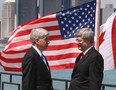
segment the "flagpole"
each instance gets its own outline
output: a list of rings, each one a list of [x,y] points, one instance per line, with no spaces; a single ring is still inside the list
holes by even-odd
[[[97,0],[97,19],[95,20],[97,20],[96,24],[97,22],[96,33],[96,44],[95,47],[96,45],[96,50],[99,51],[99,41],[100,29],[100,0]]]

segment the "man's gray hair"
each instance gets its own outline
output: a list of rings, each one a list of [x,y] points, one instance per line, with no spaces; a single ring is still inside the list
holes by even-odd
[[[43,28],[35,28],[31,31],[30,35],[30,39],[33,45],[35,44],[35,39],[41,39],[48,36],[49,35],[48,31]]]
[[[76,37],[80,37],[80,36],[85,40],[90,40],[90,43],[93,43],[94,41],[94,33],[91,28],[83,28],[79,30],[76,35],[78,36]]]

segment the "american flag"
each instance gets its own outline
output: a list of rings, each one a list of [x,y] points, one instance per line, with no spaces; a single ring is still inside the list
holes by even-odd
[[[44,51],[44,55],[45,55],[49,63],[51,70],[65,69],[69,68],[73,68],[75,60],[75,59],[80,53],[76,44],[75,43],[75,34],[80,28],[89,27],[93,29],[94,31],[95,25],[95,19],[96,5],[96,1],[92,1],[79,6],[75,7],[62,11],[52,14],[45,16],[35,20],[29,22],[25,24],[21,25],[13,31],[8,41],[6,46],[5,46],[4,50],[1,51],[0,56],[0,62],[1,66],[3,66],[6,71],[13,71],[20,72],[21,70],[21,65],[24,54],[28,51],[31,46],[30,37],[29,35],[33,27],[34,28],[41,27],[46,29],[49,31],[50,35],[50,43],[46,51]]]

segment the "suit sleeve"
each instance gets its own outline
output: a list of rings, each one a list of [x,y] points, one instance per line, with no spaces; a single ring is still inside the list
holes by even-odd
[[[90,90],[101,90],[101,85],[103,77],[103,68],[104,70],[103,66],[104,68],[103,64],[104,65],[102,56],[100,54],[98,55],[94,58],[92,63],[90,65],[89,72],[90,76],[89,80],[90,78]]]
[[[36,76],[36,67],[35,63],[33,59],[33,57],[25,57],[23,62],[22,65],[23,76],[22,79],[22,85],[23,89],[21,90],[35,90],[35,87],[36,83],[35,82],[36,78],[35,74]]]

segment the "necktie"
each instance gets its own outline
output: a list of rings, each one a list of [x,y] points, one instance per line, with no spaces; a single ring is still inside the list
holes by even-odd
[[[49,70],[49,68],[47,64],[47,62],[43,54],[42,53],[42,57],[41,55],[43,61],[45,64],[48,70]]]
[[[80,60],[83,58],[84,54],[82,53],[81,52]]]
[[[42,57],[41,55],[43,61],[47,67],[47,63],[45,58],[43,54],[42,53]]]

